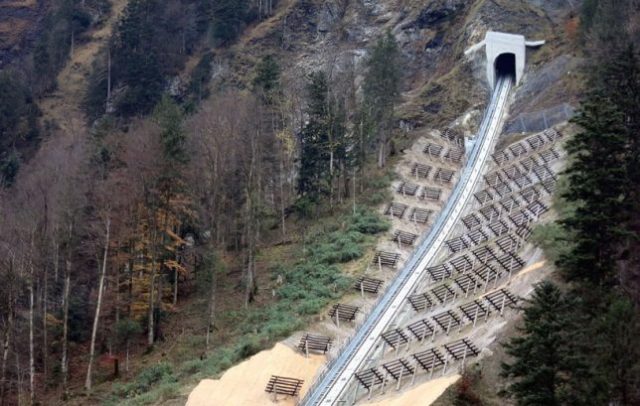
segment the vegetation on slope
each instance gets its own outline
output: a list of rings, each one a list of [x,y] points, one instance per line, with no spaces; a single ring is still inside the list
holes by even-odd
[[[375,117],[368,118],[368,126],[354,135],[349,117],[362,117],[354,76],[320,67],[298,87],[281,79],[284,69],[276,58],[266,56],[252,71],[252,86],[217,91],[206,101],[213,53],[205,52],[193,70],[187,98],[174,95],[165,81],[182,70],[189,58],[189,47],[212,32],[216,46],[225,46],[249,20],[270,12],[273,2],[220,2],[199,28],[189,10],[209,2],[191,2],[181,9],[171,2],[131,1],[91,76],[86,101],[91,128],[84,133],[72,125],[51,127],[51,137],[2,190],[0,205],[3,214],[0,226],[1,273],[3,277],[1,335],[4,345],[0,397],[4,403],[47,401],[145,403],[176,396],[183,382],[216,373],[294,331],[352,286],[339,265],[362,258],[375,236],[388,226],[371,212],[371,205],[380,203],[388,183],[373,172],[372,155],[381,142]],[[374,53],[369,66],[386,64],[397,71],[398,61],[383,51]],[[387,118],[392,117],[393,102],[367,105]],[[270,260],[266,255],[285,245],[291,251],[280,261]],[[399,89],[399,77],[389,77],[388,89]],[[109,391],[111,382],[138,377]],[[396,47],[388,36],[375,46]],[[203,36],[187,43],[192,27]],[[226,12],[243,14],[241,19],[224,16]],[[55,47],[50,37],[41,48]],[[258,16],[249,16],[258,3]],[[66,33],[75,38],[75,27]]]
[[[638,159],[640,140],[640,63],[633,42],[638,33],[633,31],[632,17],[618,1],[601,0],[585,2],[585,34],[594,42],[593,49],[587,49],[594,63],[589,69],[590,86],[575,121],[581,131],[565,145],[570,158],[560,199],[566,206],[558,223],[538,230],[538,239],[551,255],[566,285],[562,290],[548,281],[537,286],[532,298],[525,304],[524,323],[517,335],[505,345],[511,360],[503,365],[503,375],[510,380],[504,394],[513,398],[520,405],[546,404],[565,405],[638,404],[640,400],[640,351],[637,346],[640,333],[640,297],[638,287],[638,219],[640,179]]]

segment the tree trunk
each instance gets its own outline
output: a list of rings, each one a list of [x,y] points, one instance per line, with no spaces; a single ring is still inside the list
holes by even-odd
[[[378,160],[378,167],[382,169],[385,165],[385,145],[386,141],[382,138],[379,143]]]
[[[70,280],[71,270],[71,261],[67,258],[66,265],[65,278],[63,292],[63,333],[62,344],[61,367],[63,391],[63,399],[68,399],[68,389],[67,385],[68,381],[68,327],[69,305]]]
[[[285,203],[286,205],[285,198],[284,189],[285,173],[284,164],[282,158],[280,161],[280,199],[281,219],[282,237],[284,242],[286,235],[285,210]]]
[[[108,52],[107,57],[107,95],[106,99],[105,112],[108,113],[109,108],[109,104],[111,100],[111,80],[112,82],[111,73],[111,51],[110,47],[108,47],[107,52]]]
[[[178,295],[178,277],[179,275],[177,267],[174,270],[174,283],[173,300],[173,304],[174,306],[177,305]]]
[[[54,265],[54,280],[57,284],[58,280],[59,266],[59,244],[54,240],[54,244],[53,242],[54,248],[54,259],[53,257]]]
[[[210,337],[214,327],[215,317],[215,310],[216,288],[216,281],[215,266],[211,272],[211,281],[209,301],[209,310],[207,327],[206,342],[206,349],[209,350],[210,341]]]
[[[126,347],[125,364],[125,370],[128,374],[129,370],[129,361],[130,345],[130,341],[127,337],[126,343]]]
[[[42,298],[42,311],[43,347],[41,351],[42,352],[43,368],[43,376],[45,381],[47,380],[48,370],[48,344],[47,323],[48,303],[47,305],[48,297],[48,269],[45,265],[43,278],[44,278]]]
[[[4,406],[5,402],[7,378],[6,374],[7,372],[7,366],[9,354],[11,336],[14,320],[14,305],[13,290],[11,285],[10,289],[9,306],[7,310],[7,319],[6,328],[4,333],[3,346],[2,365],[0,389],[0,405]]]
[[[35,371],[34,338],[34,277],[33,264],[30,264],[29,298],[29,394],[30,404],[33,405],[35,401]]]
[[[108,251],[110,240],[110,219],[108,216],[105,222],[105,243],[103,253],[102,267],[100,273],[99,287],[97,301],[91,337],[89,359],[85,384],[85,389],[90,392],[92,385],[92,370],[95,354],[95,345],[99,323],[104,287],[107,265]]]
[[[151,277],[148,310],[148,332],[147,343],[149,347],[153,346],[155,337],[154,330],[154,308],[155,302],[154,298],[155,290],[155,259],[152,266],[153,271]]]

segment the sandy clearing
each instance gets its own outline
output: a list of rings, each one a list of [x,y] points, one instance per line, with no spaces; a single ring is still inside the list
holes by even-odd
[[[370,403],[364,403],[364,405],[375,406],[401,406],[416,405],[425,406],[430,405],[440,397],[450,385],[454,384],[461,376],[457,375],[448,376],[432,380],[418,386],[412,389],[401,392],[382,400]],[[397,393],[392,390],[391,392]]]
[[[188,406],[258,406],[275,404],[280,405],[295,405],[295,398],[279,395],[277,403],[273,401],[273,396],[265,392],[266,385],[272,375],[277,375],[302,379],[306,382],[301,391],[301,396],[304,395],[316,373],[325,363],[325,356],[319,355],[312,355],[308,358],[281,343],[277,343],[272,349],[263,351],[230,369],[218,380],[206,379],[201,381],[191,393],[186,404]]]

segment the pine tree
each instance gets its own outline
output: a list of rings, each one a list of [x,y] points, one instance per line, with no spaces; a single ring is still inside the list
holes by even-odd
[[[523,326],[518,328],[519,335],[504,344],[506,351],[514,360],[510,363],[503,363],[501,377],[513,379],[503,394],[515,398],[518,405],[543,405],[547,406],[584,404],[585,400],[580,386],[580,379],[588,378],[578,347],[575,332],[580,331],[574,328],[577,320],[571,316],[576,304],[569,299],[551,282],[546,281],[537,285],[531,298],[525,303],[523,318]]]
[[[333,195],[333,185],[341,170],[348,170],[351,165],[349,151],[353,149],[352,144],[352,139],[347,135],[345,121],[346,121],[344,104],[331,93],[327,75],[323,72],[316,72],[311,75],[307,90],[309,94],[309,99],[307,111],[308,121],[300,133],[300,168],[298,178],[298,192],[308,202],[314,204],[318,202],[320,196]]]
[[[626,200],[627,183],[625,177],[625,162],[626,130],[623,124],[623,116],[612,104],[610,99],[594,94],[584,103],[581,111],[574,120],[583,130],[566,143],[566,148],[571,158],[566,174],[570,183],[568,189],[563,196],[568,202],[576,202],[578,206],[573,215],[560,221],[570,235],[574,247],[573,251],[560,257],[558,263],[569,280],[585,280],[596,284],[611,280],[614,276],[615,262],[620,243],[625,233],[622,227],[627,212],[628,204]]]
[[[594,356],[594,361],[600,374],[606,379],[607,387],[607,399],[616,401],[623,405],[633,405],[640,404],[640,348],[637,344],[637,340],[640,335],[640,317],[633,305],[627,298],[616,295],[612,295],[610,302],[598,317],[592,317],[594,326],[590,341],[595,341],[590,353]]]
[[[254,78],[253,83],[254,88],[262,91],[267,102],[271,102],[273,92],[279,88],[280,84],[279,82],[280,78],[280,68],[272,55],[267,55],[258,64],[256,77]]]
[[[246,0],[219,0],[214,3],[213,14],[213,37],[225,45],[235,39],[244,27],[247,16],[248,5]]]
[[[380,168],[385,165],[387,153],[386,149],[393,123],[394,105],[399,100],[401,75],[400,68],[400,51],[394,38],[389,31],[384,37],[380,38],[371,51],[371,55],[367,61],[367,70],[363,84],[364,100],[363,110],[369,139],[375,140],[378,151],[377,163]],[[362,148],[367,148],[369,141],[361,142]],[[362,155],[367,153],[363,150]]]
[[[298,191],[301,196],[306,198],[312,203],[316,203],[320,196],[327,192],[327,186],[324,181],[329,169],[329,160],[325,147],[328,141],[328,111],[327,107],[328,93],[328,82],[326,76],[323,72],[316,72],[310,75],[310,81],[307,87],[309,98],[307,111],[308,120],[300,134],[300,168],[298,176]]]
[[[164,153],[166,161],[174,161],[178,163],[186,163],[187,157],[185,146],[185,132],[183,128],[183,114],[182,110],[169,96],[165,95],[154,109],[154,117],[161,130],[161,139],[164,149]]]

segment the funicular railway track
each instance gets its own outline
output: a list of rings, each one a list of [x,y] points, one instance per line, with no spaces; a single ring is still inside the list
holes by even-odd
[[[473,194],[476,185],[482,177],[487,161],[500,134],[507,101],[513,82],[512,76],[503,76],[498,79],[489,105],[485,113],[482,123],[463,173],[451,196],[430,231],[421,242],[401,271],[380,299],[352,338],[342,349],[339,355],[330,362],[299,404],[307,406],[318,405],[335,405],[344,404],[341,398],[361,364],[365,361],[381,335],[392,321],[404,301],[413,291],[416,285],[423,279],[427,265],[431,262],[458,220],[467,203]]]

